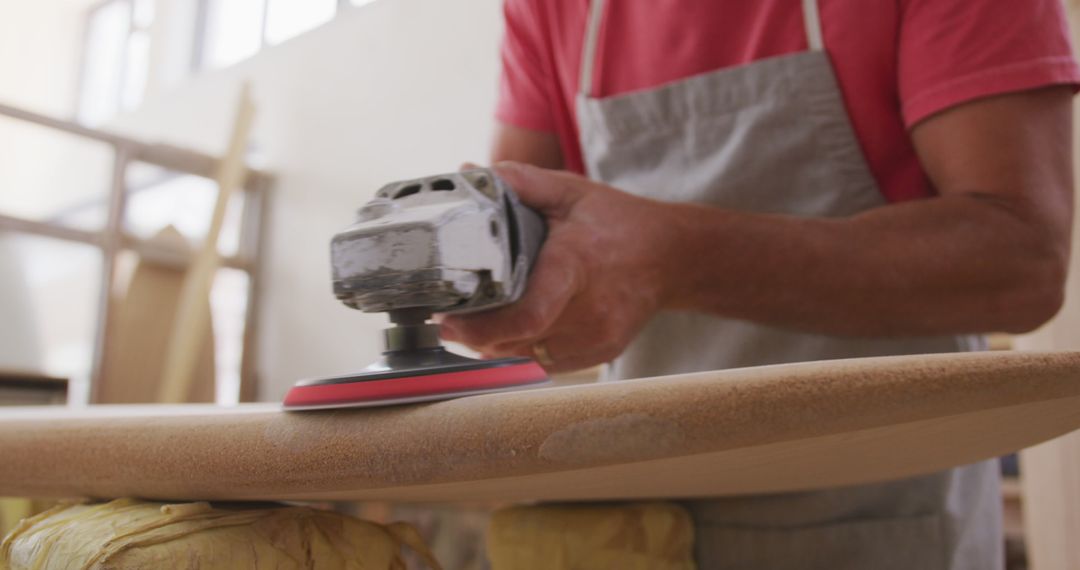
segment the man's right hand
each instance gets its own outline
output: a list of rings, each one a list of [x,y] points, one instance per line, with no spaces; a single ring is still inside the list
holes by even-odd
[[[484,313],[446,316],[442,322],[443,338],[465,344],[489,357],[534,356],[534,347],[541,343],[552,362],[548,367],[552,372],[579,369],[610,361],[618,356],[663,303],[668,280],[674,272],[668,266],[673,257],[666,249],[666,239],[672,232],[672,223],[664,214],[672,205],[641,198],[568,172],[548,170],[518,163],[503,162],[494,169],[515,190],[522,202],[546,216],[549,235],[536,261],[524,295],[517,303]]]

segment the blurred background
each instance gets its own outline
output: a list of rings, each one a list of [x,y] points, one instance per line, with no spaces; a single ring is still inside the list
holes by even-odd
[[[455,170],[462,161],[485,162],[492,129],[502,31],[501,0],[0,0],[0,380],[0,404],[159,401],[157,387],[188,261],[205,245],[242,87],[248,84],[255,108],[254,128],[241,156],[250,167],[242,188],[229,199],[216,247],[222,265],[212,273],[204,340],[188,401],[279,401],[297,379],[354,371],[377,359],[386,318],[346,309],[330,294],[329,237],[349,223],[353,212],[387,182]],[[1031,517],[1047,552],[1076,540],[1066,532],[1056,489],[1075,481],[1080,436],[1025,451],[1023,482],[1014,456],[1006,459],[1004,494],[1012,568],[1026,568],[1022,508],[1054,511],[1062,517]],[[379,520],[402,517],[418,523],[448,568],[482,568],[478,539],[489,505],[460,508],[417,508],[403,514],[400,507],[368,503],[360,514]],[[1080,299],[1074,294],[1058,319],[1031,336],[994,338],[995,349],[1075,349]],[[1080,245],[1075,246],[1070,291],[1080,288]],[[1080,0],[1066,1],[1075,29],[1080,29]]]
[[[110,337],[121,337],[125,311],[146,315],[147,308],[124,307],[126,287],[142,290],[133,277],[140,262],[161,257],[137,254],[151,245],[200,248],[218,191],[207,159],[222,156],[228,142],[241,84],[249,81],[257,113],[247,155],[248,163],[266,177],[249,177],[247,190],[231,199],[218,245],[225,262],[214,278],[211,296],[216,400],[224,404],[250,398],[275,401],[296,379],[355,370],[376,358],[385,317],[347,310],[330,295],[328,244],[331,234],[349,223],[352,212],[386,182],[455,169],[462,160],[484,162],[492,126],[502,20],[499,0],[45,0],[1,0],[0,9],[0,221],[0,287],[0,369],[35,372],[69,379],[72,404],[101,401],[87,389],[97,361],[104,367],[120,348],[100,345],[102,305],[112,287]],[[122,216],[110,226],[111,189],[119,183],[124,189]],[[116,236],[115,263],[109,261],[109,236]],[[129,155],[118,173],[118,148]],[[144,299],[151,312],[162,303]],[[164,148],[144,153],[142,144]]]

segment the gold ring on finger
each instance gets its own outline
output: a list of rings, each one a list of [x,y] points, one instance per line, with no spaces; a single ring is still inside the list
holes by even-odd
[[[554,365],[555,363],[548,350],[544,341],[533,344],[532,351],[536,359],[542,366],[547,367]]]

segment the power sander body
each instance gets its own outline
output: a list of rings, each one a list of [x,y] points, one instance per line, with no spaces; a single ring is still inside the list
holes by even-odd
[[[549,381],[546,374],[538,364],[526,358],[478,360],[448,352],[439,342],[438,325],[427,321],[436,313],[465,313],[492,309],[517,301],[525,291],[529,273],[546,236],[546,225],[541,215],[521,203],[512,189],[490,169],[471,170],[391,183],[378,190],[375,197],[357,211],[356,221],[331,239],[332,291],[345,305],[366,312],[387,312],[394,326],[383,331],[386,348],[381,359],[356,374],[301,381],[286,395],[285,409],[308,409],[389,405],[443,399],[531,386]]]
[[[485,168],[392,183],[378,190],[376,197],[358,210],[356,222],[333,237],[330,247],[334,294],[346,305],[367,312],[392,312],[403,309],[419,309],[442,313],[476,311],[497,307],[517,300],[525,289],[528,273],[546,234],[543,217],[522,204],[506,183]]]

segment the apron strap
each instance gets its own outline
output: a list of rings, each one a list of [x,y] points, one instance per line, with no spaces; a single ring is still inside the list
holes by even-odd
[[[824,48],[823,36],[818,3],[818,0],[803,0],[802,4],[803,8],[804,23],[810,51],[822,51]]]
[[[591,0],[589,10],[584,39],[579,78],[579,92],[586,97],[592,97],[592,91],[597,47],[599,36],[599,30],[606,3],[606,0]],[[802,8],[807,38],[810,51],[822,51],[824,47],[818,0],[802,0]]]
[[[579,92],[587,97],[591,97],[595,62],[595,55],[599,34],[599,30],[605,6],[605,0],[592,0],[589,7],[589,11],[583,47],[579,81]]]

